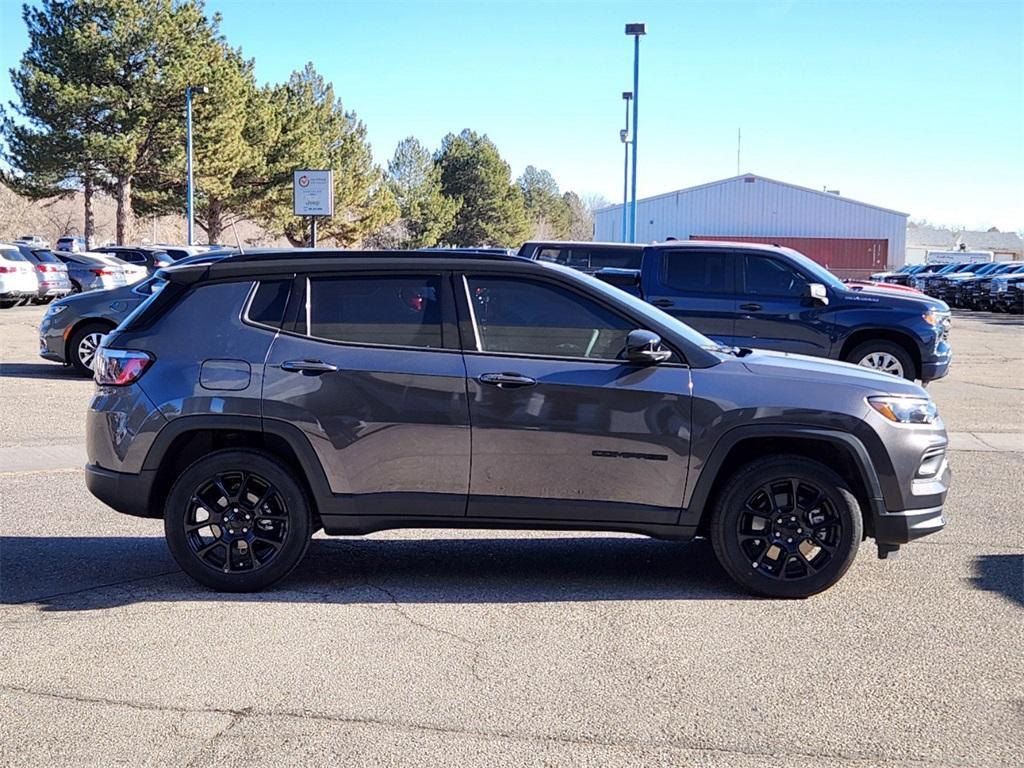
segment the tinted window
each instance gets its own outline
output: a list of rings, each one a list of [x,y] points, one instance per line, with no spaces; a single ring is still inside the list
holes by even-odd
[[[309,335],[340,342],[437,348],[442,346],[440,299],[440,278],[436,276],[389,276],[385,277],[347,277],[310,279]]]
[[[275,327],[281,327],[283,319],[291,282],[290,280],[260,281],[249,307],[248,317],[251,321]]]
[[[36,260],[40,263],[60,263],[58,258],[50,251],[45,249],[39,249],[32,252]]]
[[[726,293],[731,291],[731,283],[732,256],[729,252],[715,251],[682,250],[666,252],[664,256],[663,281],[666,286],[679,291],[697,293]]]
[[[14,249],[0,249],[0,258],[3,258],[9,261],[27,261],[26,257],[19,251]]]
[[[748,294],[775,296],[801,296],[805,291],[807,280],[800,274],[782,262],[759,255],[747,254],[742,257],[744,291]]]
[[[587,298],[553,285],[524,279],[497,277],[473,277],[467,279],[482,351],[600,359],[615,359],[623,351],[627,333],[635,328],[634,324]]]
[[[597,270],[605,267],[629,269],[639,269],[641,265],[642,249],[627,249],[591,248],[583,246],[576,247],[544,248],[538,251],[537,260],[560,264],[582,270]]]

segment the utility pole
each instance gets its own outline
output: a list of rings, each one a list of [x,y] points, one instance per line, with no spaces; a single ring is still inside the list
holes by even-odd
[[[206,86],[196,86],[188,85],[185,90],[186,112],[186,163],[187,183],[186,196],[187,218],[187,244],[191,246],[193,242],[194,220],[194,189],[193,166],[192,115],[192,100],[193,92],[207,94],[210,89]]]
[[[631,138],[629,129],[630,123],[630,102],[633,96],[632,92],[623,92],[622,96],[626,103],[625,108],[625,127],[620,133],[620,138],[624,147],[624,173],[623,196],[622,225],[622,242],[627,242],[628,216],[629,167],[629,151]]]
[[[737,135],[737,165],[736,176],[740,175],[741,171],[741,128],[738,128]]]
[[[632,177],[631,192],[630,231],[629,242],[636,243],[637,219],[637,197],[636,193],[637,181],[637,148],[638,126],[638,96],[639,74],[639,51],[640,37],[646,34],[646,25],[642,23],[631,23],[625,25],[625,34],[634,36],[633,101],[632,157]]]

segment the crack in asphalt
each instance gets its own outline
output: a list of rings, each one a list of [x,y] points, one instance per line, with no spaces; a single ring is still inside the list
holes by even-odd
[[[367,582],[365,586],[380,592],[388,598],[391,609],[411,625],[434,633],[450,637],[468,646],[473,650],[473,654],[467,666],[476,681],[480,683],[485,682],[479,672],[479,664],[482,653],[482,649],[486,641],[472,639],[451,631],[430,625],[415,618],[408,613],[392,591],[379,585]],[[371,606],[367,606],[374,610],[378,610]]]
[[[29,598],[11,603],[7,603],[4,607],[8,609],[33,603],[46,603],[57,599],[86,593],[102,589],[119,586],[181,573],[181,569],[174,569],[144,576],[140,576],[63,592]]]
[[[140,711],[185,714],[211,714],[232,716],[230,722],[206,740],[187,766],[198,766],[197,760],[217,741],[246,719],[273,718],[308,720],[370,726],[443,735],[464,736],[577,746],[622,748],[631,750],[669,748],[698,752],[757,757],[794,757],[836,760],[853,764],[885,760],[905,765],[972,767],[973,763],[925,758],[906,758],[900,755],[890,757],[879,753],[861,755],[828,752],[786,751],[780,752],[688,744],[678,739],[659,741],[632,741],[494,729],[477,729],[426,723],[390,718],[336,714],[301,709],[263,710],[253,708],[190,707],[170,706],[76,694],[34,690],[26,687],[0,684],[0,691],[83,704],[127,708]]]

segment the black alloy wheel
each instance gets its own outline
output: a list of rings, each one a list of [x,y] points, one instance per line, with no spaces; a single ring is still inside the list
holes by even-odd
[[[239,592],[260,590],[286,576],[305,554],[311,534],[310,505],[303,489],[289,469],[272,456],[256,450],[229,450],[216,451],[199,460],[182,473],[168,495],[164,518],[167,543],[178,564],[196,580],[217,590]]]
[[[241,471],[229,471],[216,474],[198,487],[187,505],[185,524],[186,538],[193,555],[205,564],[227,573],[236,570],[254,570],[268,566],[280,551],[289,533],[288,510],[276,487],[258,474]]]
[[[813,460],[793,455],[758,460],[742,467],[729,479],[716,500],[712,513],[710,534],[717,557],[727,572],[751,592],[775,597],[798,598],[807,597],[828,588],[838,581],[853,562],[863,533],[863,519],[858,503],[844,480],[825,465]]]

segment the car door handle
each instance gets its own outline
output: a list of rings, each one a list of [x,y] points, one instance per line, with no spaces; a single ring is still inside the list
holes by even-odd
[[[666,307],[670,307],[674,305],[674,301],[667,299],[658,299],[651,302],[652,305],[658,307],[662,308]]]
[[[537,383],[536,379],[516,373],[486,373],[482,374],[477,378],[480,383],[492,385],[502,389],[511,388],[517,388],[533,386]]]
[[[297,372],[307,376],[317,376],[329,372],[335,372],[338,370],[337,366],[318,360],[292,360],[281,363],[280,368],[285,371],[292,372]]]
[[[762,305],[755,303],[746,303],[740,305],[740,309],[754,312],[762,310]]]

